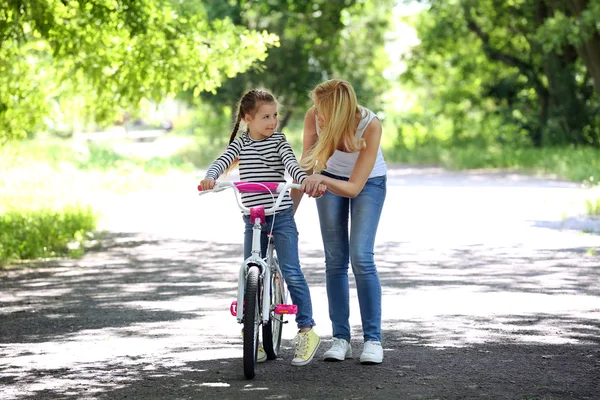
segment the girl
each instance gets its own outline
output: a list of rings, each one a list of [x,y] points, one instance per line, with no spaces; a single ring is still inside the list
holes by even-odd
[[[302,182],[304,192],[314,195],[319,185],[326,184],[328,191],[317,203],[322,236],[326,257],[326,285],[329,304],[329,313],[333,331],[333,347],[324,354],[325,360],[342,360],[352,357],[350,342],[348,260],[350,260],[355,278],[362,322],[364,345],[360,360],[364,364],[377,364],[383,362],[383,350],[381,344],[381,286],[374,260],[374,241],[386,193],[386,177],[387,169],[380,146],[382,131],[381,123],[373,112],[358,105],[355,92],[349,82],[334,79],[318,84],[312,93],[314,106],[309,109],[305,117],[302,166],[309,171],[317,172]]]
[[[284,174],[286,170],[295,181],[302,183],[308,176],[300,169],[291,147],[282,133],[275,132],[278,122],[278,104],[272,94],[262,89],[254,89],[246,93],[240,100],[237,119],[226,150],[207,170],[205,178],[200,184],[203,190],[212,189],[218,177],[238,160],[240,180],[250,182],[272,181],[277,182],[285,182]],[[294,217],[294,210],[292,198],[287,192],[277,211],[273,228],[274,242],[281,268],[293,302],[299,308],[295,318],[299,331],[295,338],[296,347],[292,365],[300,366],[309,364],[320,344],[320,338],[312,328],[315,324],[312,315],[312,305],[309,289],[300,266],[298,251],[298,234]],[[273,206],[273,199],[270,193],[242,193],[242,202],[247,208],[263,205],[267,208]],[[245,226],[244,257],[249,257],[251,252],[253,223],[248,216],[244,216]],[[266,223],[263,227],[263,244],[266,248],[266,230],[271,228],[274,216],[267,216]],[[241,121],[247,124],[247,130],[236,138]],[[266,361],[266,355],[260,346],[258,362]],[[325,185],[320,185],[319,189],[325,190]]]

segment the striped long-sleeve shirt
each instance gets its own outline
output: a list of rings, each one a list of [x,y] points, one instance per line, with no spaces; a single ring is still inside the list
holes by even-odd
[[[285,182],[285,170],[296,181],[301,183],[308,175],[301,170],[291,147],[282,133],[276,132],[269,137],[261,140],[253,140],[246,131],[234,140],[220,157],[212,163],[206,173],[206,178],[212,178],[216,180],[238,157],[239,161],[239,172],[241,181],[252,182]],[[278,194],[260,193],[242,193],[242,203],[247,207],[262,205],[267,208],[272,206]],[[283,199],[277,211],[281,211],[290,207],[293,203],[288,191]]]

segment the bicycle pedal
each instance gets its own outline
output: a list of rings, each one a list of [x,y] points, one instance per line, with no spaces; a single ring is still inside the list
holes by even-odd
[[[237,301],[233,301],[230,306],[230,312],[232,316],[237,316]]]
[[[275,307],[275,314],[297,314],[297,305],[281,304],[280,304]]]

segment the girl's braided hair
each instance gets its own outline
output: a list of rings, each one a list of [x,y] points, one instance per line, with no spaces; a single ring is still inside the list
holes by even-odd
[[[241,120],[248,114],[253,116],[261,103],[265,103],[269,104],[276,103],[274,96],[266,90],[262,89],[252,89],[242,96],[239,102],[237,119],[229,140],[229,144],[231,144],[237,135]]]

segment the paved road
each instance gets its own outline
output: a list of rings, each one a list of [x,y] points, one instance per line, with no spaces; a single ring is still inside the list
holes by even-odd
[[[236,274],[240,259],[242,226],[230,192],[197,198],[193,189],[195,177],[190,177],[190,189],[175,193],[137,193],[124,198],[98,198],[98,205],[106,211],[102,227],[110,231],[100,247],[78,261],[64,260],[3,272],[0,283],[0,399],[183,399],[206,398],[325,399],[332,398],[481,399],[600,399],[600,255],[600,222],[577,216],[584,210],[584,200],[598,195],[570,183],[502,173],[456,173],[430,168],[395,168],[390,172],[388,195],[377,240],[376,257],[383,287],[385,364],[363,367],[356,359],[334,364],[316,360],[304,368],[291,367],[293,324],[285,326],[283,359],[261,365],[253,382],[242,379],[240,329],[227,310],[235,296]],[[331,342],[324,285],[323,259],[314,201],[306,198],[297,214],[303,267],[311,288],[318,332],[324,340],[319,357]],[[360,323],[357,300],[352,296],[353,348],[360,355]]]

